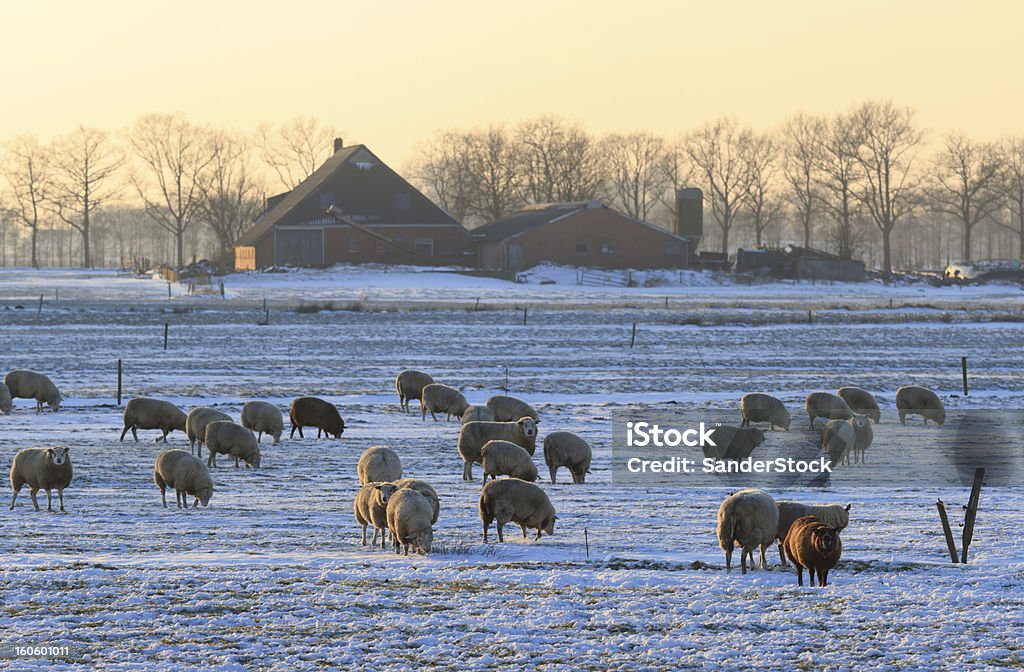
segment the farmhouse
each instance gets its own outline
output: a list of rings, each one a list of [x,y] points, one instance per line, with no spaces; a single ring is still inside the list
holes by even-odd
[[[343,148],[341,140],[335,140],[334,153],[320,168],[292,190],[268,199],[266,211],[238,241],[235,248],[235,270],[253,270],[277,265],[326,266],[338,263],[368,263],[436,265],[472,263],[472,242],[465,228],[385,164],[362,144]]]
[[[543,262],[601,268],[681,268],[687,266],[690,243],[687,239],[621,213],[596,200],[592,201],[546,204],[529,207],[507,218],[486,224],[472,231],[477,250],[477,265],[484,270],[517,272]]]

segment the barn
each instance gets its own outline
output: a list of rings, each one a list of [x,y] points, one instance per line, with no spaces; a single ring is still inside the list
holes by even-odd
[[[362,144],[345,147],[336,139],[334,153],[320,168],[292,190],[268,199],[266,211],[238,241],[235,248],[235,270],[253,270],[282,265],[319,267],[342,263],[366,263],[440,265],[473,263],[473,247],[470,235],[462,225],[391,169]]]
[[[517,272],[541,263],[600,268],[683,268],[687,266],[690,241],[643,221],[628,216],[595,200],[581,202],[557,203],[531,206],[507,218],[488,223],[471,231],[476,245],[478,266],[483,270]]]

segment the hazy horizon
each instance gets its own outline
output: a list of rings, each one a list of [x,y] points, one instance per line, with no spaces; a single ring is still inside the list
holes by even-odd
[[[282,123],[300,115],[315,117],[338,130],[348,144],[364,142],[387,162],[401,166],[435,130],[515,123],[547,113],[582,122],[592,132],[644,130],[667,137],[725,114],[757,128],[773,127],[795,112],[836,113],[866,99],[888,98],[915,109],[918,126],[938,132],[960,131],[981,141],[1022,132],[1017,110],[1024,101],[1024,81],[1010,69],[1019,58],[1015,33],[1024,18],[1024,6],[992,1],[968,8],[950,3],[861,3],[854,14],[829,3],[793,2],[785,10],[748,1],[716,8],[669,2],[621,4],[529,1],[508,9],[452,2],[416,3],[404,0],[375,6],[349,6],[323,2],[280,4],[265,0],[149,6],[115,0],[101,0],[88,6],[45,3],[8,8],[9,25],[18,27],[0,45],[0,68],[10,101],[0,123],[0,139],[27,132],[45,139],[83,125],[116,130],[151,112],[182,112],[196,122],[249,132],[261,122]]]

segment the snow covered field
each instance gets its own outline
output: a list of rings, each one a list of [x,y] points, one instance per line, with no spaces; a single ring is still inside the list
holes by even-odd
[[[551,271],[559,285],[526,284],[405,269],[388,273],[346,270],[226,277],[227,298],[167,296],[167,284],[87,271],[0,271],[0,369],[28,367],[52,373],[67,398],[60,413],[37,416],[24,399],[0,423],[0,465],[25,446],[70,445],[76,473],[63,515],[35,513],[24,490],[14,511],[0,514],[0,644],[68,645],[67,659],[19,657],[1,662],[10,669],[387,669],[715,670],[766,669],[847,670],[1014,669],[1024,666],[1024,496],[1019,489],[985,488],[969,566],[950,565],[933,503],[941,496],[957,522],[968,491],[922,487],[771,492],[778,498],[853,504],[842,560],[826,590],[798,588],[771,548],[772,570],[728,574],[713,531],[724,488],[629,487],[611,483],[611,415],[615,410],[737,407],[742,392],[773,391],[795,411],[808,391],[855,384],[878,392],[884,411],[871,451],[898,452],[953,428],[895,423],[893,393],[900,384],[921,384],[941,392],[950,411],[1024,408],[1024,294],[1011,285],[964,288],[780,285],[738,286],[700,276],[682,278],[690,285],[627,288],[575,286],[570,271]],[[482,544],[476,505],[480,482],[462,483],[456,423],[423,421],[399,411],[392,378],[405,367],[423,368],[480,403],[504,385],[540,407],[542,435],[560,428],[582,434],[595,448],[594,472],[585,486],[543,484],[560,515],[554,537],[523,541],[510,525],[506,544]],[[340,441],[305,438],[264,445],[263,469],[235,470],[221,460],[210,510],[163,510],[152,476],[156,432],[140,432],[140,443],[118,443],[122,420],[114,399],[117,358],[124,361],[125,394],[169,397],[184,408],[212,404],[236,417],[247,399],[270,399],[284,408],[298,394],[316,394],[339,404],[348,428]],[[432,481],[443,499],[433,554],[412,559],[362,547],[351,511],[357,457],[366,447],[384,443],[400,452],[406,474]],[[769,433],[772,443],[810,435],[801,409],[789,434]],[[961,356],[970,358],[970,397],[959,397]],[[270,325],[261,326],[263,296],[271,305]],[[182,434],[173,433],[171,447],[188,447]],[[628,347],[633,321],[638,323],[636,346]]]

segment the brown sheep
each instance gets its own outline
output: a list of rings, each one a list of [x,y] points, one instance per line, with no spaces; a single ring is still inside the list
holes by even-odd
[[[294,433],[298,430],[301,439],[303,437],[302,426],[318,427],[317,439],[323,434],[332,435],[336,438],[340,438],[345,428],[344,422],[335,406],[324,400],[314,397],[299,397],[292,401],[289,412],[291,427],[290,439],[294,437]]]
[[[37,501],[37,492],[41,489],[46,490],[48,509],[52,513],[51,490],[57,488],[59,500],[59,511],[64,513],[63,490],[69,486],[73,476],[73,471],[69,448],[61,446],[49,448],[27,448],[20,451],[14,456],[10,472],[10,481],[13,493],[9,510],[14,510],[16,498],[24,484],[29,484],[31,499],[36,511],[41,510]]]
[[[827,586],[829,570],[835,566],[841,557],[842,545],[838,530],[823,523],[813,516],[803,516],[794,521],[789,530],[784,543],[786,555],[796,568],[799,586],[803,585],[803,569],[808,569],[810,586],[815,586],[815,576],[819,587]]]

